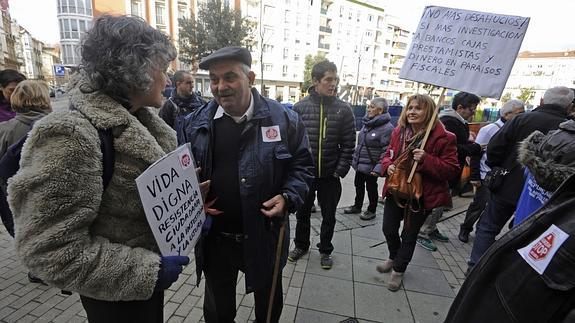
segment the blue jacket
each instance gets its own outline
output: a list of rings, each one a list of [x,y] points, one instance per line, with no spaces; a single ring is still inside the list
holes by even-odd
[[[246,275],[246,290],[249,292],[263,287],[271,281],[274,258],[278,237],[280,224],[284,219],[278,218],[271,220],[261,213],[262,203],[278,194],[287,193],[289,212],[293,214],[303,203],[313,177],[313,162],[305,129],[300,117],[294,112],[283,107],[278,103],[263,97],[253,88],[254,110],[252,119],[246,124],[240,139],[240,159],[238,163],[244,232],[249,238],[243,243]],[[190,142],[197,166],[201,167],[200,182],[212,178],[212,149],[211,142],[213,131],[213,119],[219,103],[213,100],[185,118],[183,131],[178,132],[178,140],[180,144]],[[262,127],[278,126],[281,140],[276,142],[263,142]],[[195,249],[198,283],[204,265],[203,256],[203,239],[200,240]],[[281,267],[285,265],[289,243],[289,224],[286,225],[281,261]]]
[[[394,126],[391,123],[391,117],[389,113],[385,113],[370,119],[366,117],[362,120],[364,125],[358,134],[357,144],[353,156],[352,166],[355,171],[368,175],[373,171],[381,176],[381,161],[387,149]]]

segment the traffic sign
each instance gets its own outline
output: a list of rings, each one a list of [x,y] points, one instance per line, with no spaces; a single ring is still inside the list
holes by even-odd
[[[62,65],[54,65],[54,72],[56,76],[65,76],[65,67]]]

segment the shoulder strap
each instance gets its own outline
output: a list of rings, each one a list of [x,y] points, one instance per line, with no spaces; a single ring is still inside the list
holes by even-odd
[[[115,161],[115,150],[114,146],[112,130],[110,129],[97,129],[99,134],[100,142],[100,147],[102,152],[103,158],[103,172],[102,176],[103,182],[103,186],[104,190],[107,188],[112,178],[114,169]]]
[[[100,141],[100,148],[102,153],[103,167],[102,179],[103,181],[103,188],[104,190],[108,187],[113,175],[114,168],[115,164],[115,156],[114,139],[112,129],[99,129],[92,125],[98,132],[99,137]],[[76,111],[85,116],[82,112],[77,109],[71,102],[69,108],[69,109],[75,111]]]

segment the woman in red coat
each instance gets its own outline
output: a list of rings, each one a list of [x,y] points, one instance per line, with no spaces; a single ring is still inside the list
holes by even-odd
[[[393,161],[415,140],[411,154],[411,158],[419,163],[416,171],[422,176],[422,198],[418,203],[422,206],[418,212],[405,212],[404,208],[399,207],[392,196],[387,191],[387,185],[384,186],[382,196],[387,197],[385,204],[382,229],[387,242],[389,253],[389,259],[377,266],[377,270],[383,273],[391,271],[388,288],[394,292],[400,288],[404,273],[413,255],[419,230],[432,209],[441,206],[449,205],[451,200],[449,192],[448,181],[459,175],[459,165],[457,157],[456,139],[454,135],[446,130],[442,124],[433,117],[436,105],[428,95],[417,94],[410,97],[407,105],[403,110],[398,121],[398,125],[394,130],[391,136],[391,140],[384,157],[381,162],[382,168],[382,174],[388,176],[394,173],[396,166]],[[424,149],[418,148],[428,125],[433,118],[434,124]],[[406,213],[409,214],[409,224],[404,226],[400,236],[399,231],[400,225]]]

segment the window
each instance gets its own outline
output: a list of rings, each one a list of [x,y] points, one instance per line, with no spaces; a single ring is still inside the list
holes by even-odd
[[[142,5],[141,1],[136,1],[132,0],[131,3],[131,14],[135,16],[143,17],[142,6]]]
[[[264,71],[268,71],[268,72],[272,71],[273,67],[273,65],[271,64],[264,64]]]
[[[289,38],[289,29],[284,29],[284,41],[287,41]]]
[[[61,0],[61,12],[63,13],[67,13],[68,11],[68,6],[67,1],[69,0]],[[72,1],[74,0],[70,0]]]
[[[161,25],[165,25],[165,20],[164,16],[165,12],[165,8],[164,3],[160,2],[156,2],[156,24]]]
[[[289,50],[288,48],[284,48],[283,51],[283,58],[286,59],[288,58],[289,54]]]
[[[263,47],[263,52],[265,53],[269,53],[273,51],[273,45],[268,44],[264,44]]]
[[[369,14],[368,17],[368,21],[370,21],[370,23],[373,19],[373,15]]]
[[[86,11],[85,4],[84,0],[77,0],[77,12],[80,14],[86,14]]]
[[[71,34],[72,38],[77,39],[79,39],[79,35],[78,22],[76,19],[72,19],[70,20],[71,24]]]
[[[299,61],[300,59],[300,54],[294,54],[294,61]]]
[[[189,17],[189,11],[187,6],[185,5],[180,5],[182,4],[178,5],[178,18],[181,19],[188,19]]]
[[[291,18],[291,11],[289,10],[285,10],[284,15],[284,22],[290,22]]]
[[[272,36],[274,32],[274,30],[272,26],[266,26],[268,25],[264,26],[263,32],[265,36]]]
[[[282,73],[283,77],[286,77],[288,74],[288,65],[283,65],[282,69]]]

